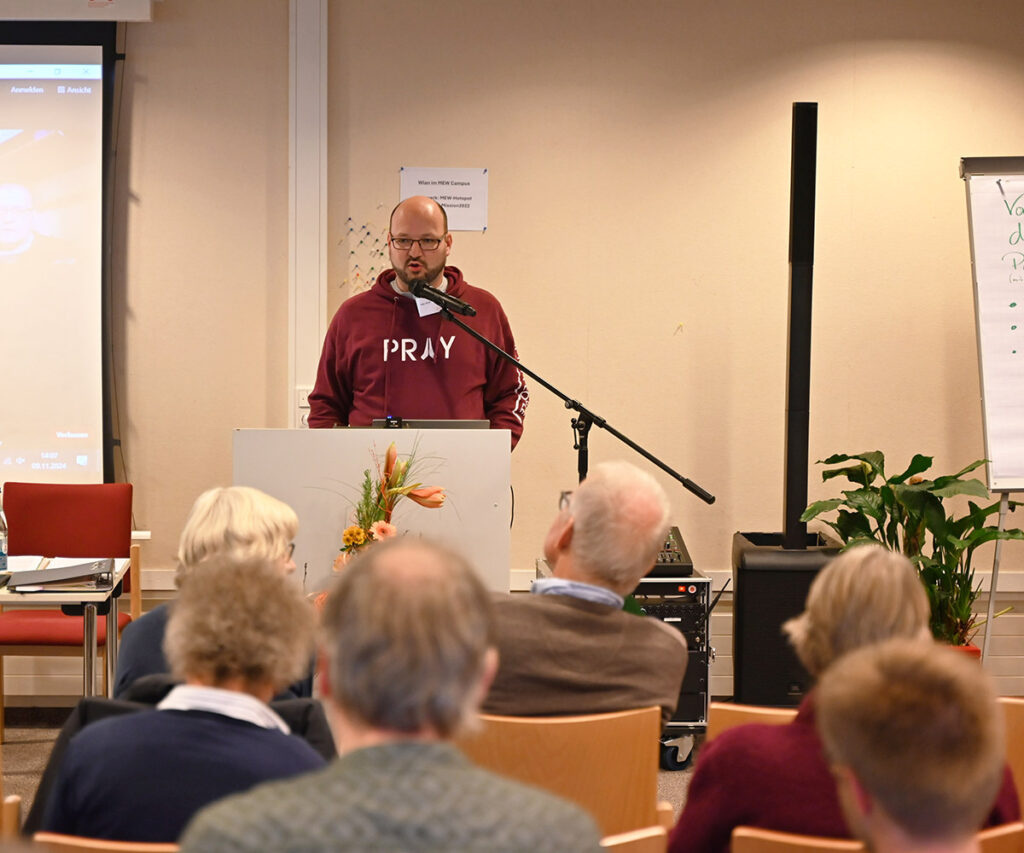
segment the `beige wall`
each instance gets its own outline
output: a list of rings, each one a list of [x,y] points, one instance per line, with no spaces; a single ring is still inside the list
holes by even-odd
[[[146,549],[145,566],[171,567],[181,523],[198,492],[231,481],[231,429],[240,426],[285,426],[287,413],[288,5],[284,0],[174,0],[156,5],[154,23],[129,25],[118,151],[115,235],[115,339],[119,412],[128,479],[135,483],[136,526],[153,530],[154,541]]]
[[[902,465],[915,450],[935,454],[938,469],[950,471],[983,454],[964,191],[956,172],[960,156],[1024,154],[1024,57],[1018,49],[1024,9],[1018,2],[681,2],[414,0],[339,0],[330,3],[330,311],[350,294],[357,261],[363,273],[381,261],[346,237],[349,219],[379,235],[397,195],[399,166],[482,166],[491,170],[488,233],[456,233],[452,259],[472,283],[494,290],[507,309],[524,361],[719,498],[710,508],[666,479],[678,524],[700,569],[726,569],[734,530],[776,530],[781,522],[791,102],[820,101],[811,456],[881,447]],[[168,565],[184,513],[199,490],[230,479],[230,428],[283,425],[286,421],[287,3],[283,0],[166,0],[151,24],[130,25],[118,176],[118,281],[126,296],[116,318],[121,420],[139,524],[155,531],[147,564]],[[575,470],[568,413],[535,384],[525,433],[512,461],[516,502],[512,567],[531,566],[560,490],[572,486]],[[608,435],[594,430],[591,459],[637,458]],[[812,498],[823,494],[812,471]]]

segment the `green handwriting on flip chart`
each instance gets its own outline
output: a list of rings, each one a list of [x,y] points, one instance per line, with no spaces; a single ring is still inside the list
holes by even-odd
[[[1001,180],[996,182],[1000,192],[1006,213],[1011,220],[1011,224],[1007,236],[1007,244],[1014,247],[1024,247],[1024,193],[1019,193],[1011,202],[1004,191]],[[1024,251],[1014,250],[1003,253],[1001,260],[1008,266],[1007,273],[1007,279],[1010,284],[1017,285],[1024,283]],[[1018,323],[1010,323],[1010,331],[1015,333],[1018,329]],[[1015,311],[1019,304],[1015,301],[1010,301],[1009,308]],[[1012,347],[1011,354],[1017,354],[1017,349]]]
[[[1022,199],[1024,199],[1024,193],[1021,193],[1011,202],[1004,198],[1003,203],[1007,209],[1007,213],[1011,216],[1024,216],[1024,203],[1022,203]]]

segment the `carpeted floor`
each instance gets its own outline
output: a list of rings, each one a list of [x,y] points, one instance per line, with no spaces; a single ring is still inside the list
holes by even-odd
[[[32,803],[33,797],[53,743],[57,736],[59,728],[27,727],[13,727],[7,726],[5,734],[5,741],[2,749],[3,757],[3,795],[19,795],[22,799],[22,815],[26,814]]]
[[[38,783],[61,725],[70,709],[22,709],[12,708],[7,710],[7,723],[2,751],[3,795],[17,794],[22,797],[22,816],[30,809]],[[672,803],[677,818],[692,774],[692,766],[682,771],[659,772],[659,799]],[[689,747],[688,739],[680,744],[684,749]]]

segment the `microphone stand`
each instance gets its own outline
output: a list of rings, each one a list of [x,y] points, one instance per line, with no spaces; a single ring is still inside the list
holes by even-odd
[[[456,325],[506,361],[514,365],[564,402],[566,408],[578,413],[571,421],[574,437],[573,449],[578,451],[578,475],[581,482],[587,475],[589,458],[588,435],[592,426],[597,426],[605,430],[678,481],[693,494],[708,504],[714,503],[715,497],[695,483],[677,472],[613,427],[603,418],[595,414],[576,400],[570,398],[484,336],[453,315],[449,309],[441,305],[441,316]]]

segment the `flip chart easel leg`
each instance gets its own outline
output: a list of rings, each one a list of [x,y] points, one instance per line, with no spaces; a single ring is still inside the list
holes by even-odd
[[[999,565],[1003,540],[996,540],[993,564],[989,587],[987,614],[985,625],[985,634],[982,649],[982,660],[987,659],[990,639],[993,627]],[[1003,492],[1000,499],[999,520],[998,528],[1000,532],[1004,530],[1009,501],[1009,492]]]

